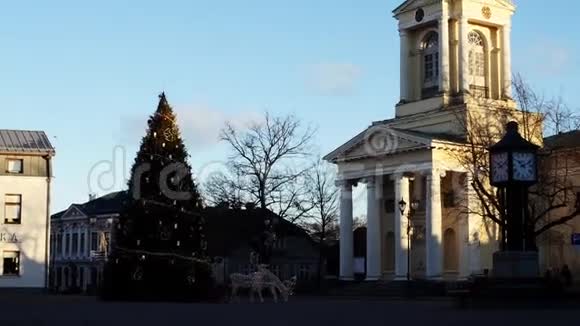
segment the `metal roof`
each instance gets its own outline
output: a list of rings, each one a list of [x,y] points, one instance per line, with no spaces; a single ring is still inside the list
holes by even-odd
[[[94,216],[121,213],[126,201],[130,199],[127,191],[120,191],[118,192],[113,192],[98,198],[94,199],[82,204],[73,204],[70,206],[74,206],[87,216]],[[60,218],[69,211],[70,207],[65,210],[52,215],[50,219],[55,220]]]
[[[569,132],[563,133],[548,137],[544,139],[544,144],[546,148],[553,149],[565,149],[576,148],[580,147],[580,130],[574,130]]]
[[[24,153],[54,154],[55,151],[44,131],[40,131],[9,130],[4,130],[0,129],[0,152],[17,153]]]

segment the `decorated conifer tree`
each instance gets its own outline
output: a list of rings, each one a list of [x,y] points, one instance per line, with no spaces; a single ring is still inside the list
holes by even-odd
[[[203,298],[206,294],[210,280],[209,266],[205,254],[204,221],[201,215],[201,198],[192,176],[191,167],[187,161],[188,155],[179,130],[175,115],[164,94],[162,92],[157,109],[148,121],[148,131],[142,141],[133,166],[128,186],[128,199],[116,229],[112,253],[109,259],[105,292],[113,297],[177,299]]]

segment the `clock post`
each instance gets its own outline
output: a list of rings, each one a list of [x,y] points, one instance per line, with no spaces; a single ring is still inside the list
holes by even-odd
[[[502,243],[501,250],[494,254],[494,276],[504,278],[529,278],[538,276],[538,257],[533,234],[533,226],[528,218],[528,188],[537,183],[538,176],[537,169],[537,153],[540,147],[522,138],[518,130],[518,124],[514,122],[509,122],[506,127],[506,133],[500,141],[489,148],[490,162],[490,181],[491,185],[498,188],[499,200],[501,208],[504,212],[505,220],[502,226]]]

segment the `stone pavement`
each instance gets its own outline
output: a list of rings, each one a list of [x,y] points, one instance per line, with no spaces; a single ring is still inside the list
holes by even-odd
[[[265,325],[272,326],[293,325],[297,326],[316,325],[349,325],[353,326],[374,325],[424,325],[428,324],[443,325],[486,325],[509,324],[518,325],[525,321],[530,325],[545,325],[556,322],[576,323],[578,309],[556,310],[543,309],[527,310],[458,310],[453,302],[444,300],[427,301],[381,300],[375,298],[368,300],[292,297],[291,302],[284,304],[267,303],[263,304],[253,304],[246,302],[235,304],[185,304],[163,303],[104,303],[89,297],[61,296],[34,296],[16,295],[0,297],[0,325],[42,325],[75,326],[96,325],[103,326],[126,325],[249,325],[256,326]]]

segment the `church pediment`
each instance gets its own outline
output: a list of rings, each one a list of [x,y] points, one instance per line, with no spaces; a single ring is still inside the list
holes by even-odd
[[[443,0],[407,0],[395,9],[393,10],[393,14],[396,16],[404,12],[410,11],[416,9],[441,2]]]
[[[507,9],[513,11],[515,10],[515,6],[511,0],[493,0],[495,1],[491,1],[491,5],[495,6],[496,7]],[[486,4],[490,5],[489,4],[490,2],[489,1],[487,2],[483,1],[484,6]]]
[[[386,126],[378,125],[369,128],[332,152],[323,158],[328,161],[348,160],[388,155],[417,150],[432,148],[432,139],[416,136],[401,130],[390,128]]]
[[[428,6],[434,4],[440,3],[444,0],[407,0],[395,9],[393,11],[393,15],[397,16],[405,12],[414,10],[419,8]],[[486,5],[494,7],[502,8],[513,11],[516,10],[512,0],[467,0],[477,3],[481,3],[482,5]]]
[[[87,217],[85,213],[75,205],[71,205],[67,211],[63,214],[62,218],[65,219],[69,218],[70,219],[81,218],[85,218]]]

